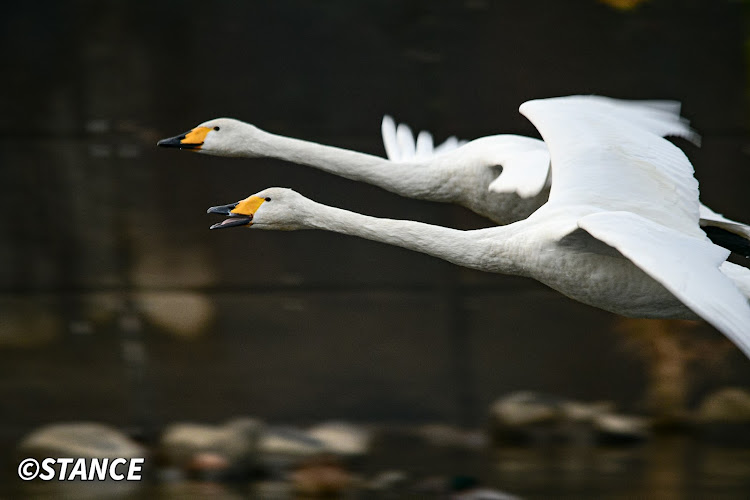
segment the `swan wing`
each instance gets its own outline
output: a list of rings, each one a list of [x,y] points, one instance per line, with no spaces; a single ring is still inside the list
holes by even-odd
[[[454,136],[450,136],[442,143],[434,147],[434,151],[435,155],[441,154],[455,150],[467,143],[467,140],[459,140]]]
[[[528,137],[511,135],[492,136],[492,144],[488,144],[488,155],[491,155],[492,162],[503,167],[501,174],[489,185],[488,189],[493,192],[502,193],[515,193],[524,198],[538,195],[543,189],[549,185],[549,173],[550,157],[548,148],[543,141]]]
[[[623,105],[633,105],[639,107],[647,107],[656,109],[679,116],[681,112],[681,105],[680,101],[670,100],[623,100],[605,97],[601,97],[601,99],[609,100],[615,103],[619,103]]]
[[[522,104],[520,110],[538,129],[549,149],[553,181],[548,204],[593,206],[605,211],[628,211],[692,236],[706,238],[699,228],[698,184],[693,175],[693,167],[683,152],[661,136],[678,133],[689,134],[689,126],[671,113],[656,108],[620,106],[608,99],[595,96],[573,96],[531,101]]]
[[[426,131],[420,131],[415,141],[414,136],[409,126],[405,124],[396,124],[391,116],[384,115],[381,125],[381,132],[387,158],[395,162],[406,162],[414,160],[424,160],[456,149],[467,142],[458,140],[455,136],[451,136],[439,145],[435,145],[431,134]]]
[[[434,154],[434,147],[432,135],[426,131],[420,131],[417,137],[415,150],[417,159],[424,158],[428,158]]]
[[[680,115],[681,105],[680,101],[662,100],[626,100],[594,95],[587,96],[569,96],[575,100],[585,100],[612,115],[638,125],[663,137],[670,136],[681,137],[690,141],[699,146],[701,139],[699,134],[689,126],[689,121]]]
[[[415,158],[416,152],[416,142],[410,127],[403,123],[397,125],[396,130],[396,137],[398,146],[400,153],[400,161],[409,161]]]
[[[585,216],[578,220],[578,226],[596,238],[615,248],[636,265],[661,284],[687,306],[733,341],[746,355],[750,358],[750,306],[746,298],[730,278],[719,270],[730,252],[705,239],[695,238],[632,213],[626,212],[601,212]]]
[[[386,153],[386,157],[392,161],[396,162],[400,161],[400,151],[396,137],[396,125],[392,117],[388,115],[385,115],[381,123],[381,133]]]
[[[547,146],[541,141],[520,136],[504,135],[501,142],[497,143],[498,154],[502,156],[503,173],[488,186],[490,191],[502,193],[515,193],[522,197],[532,197],[540,193],[542,189],[550,185],[549,167],[550,161]],[[669,100],[622,100],[599,96],[589,96],[591,101],[626,120],[640,124],[660,135],[671,135],[682,136],[694,141],[699,141],[699,136],[689,128],[687,120],[680,116],[681,102]]]
[[[701,203],[699,206],[700,222],[700,226],[712,226],[719,227],[750,240],[750,226],[727,218],[722,215],[712,210]]]

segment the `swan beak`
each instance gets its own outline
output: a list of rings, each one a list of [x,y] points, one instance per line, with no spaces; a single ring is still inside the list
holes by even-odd
[[[228,227],[241,226],[252,226],[252,222],[255,212],[266,199],[255,196],[252,196],[239,202],[231,204],[219,206],[215,206],[208,209],[206,213],[214,213],[230,217],[220,223],[212,225],[209,229],[220,229]]]
[[[207,213],[214,213],[230,217],[229,218],[220,223],[214,224],[210,226],[210,230],[251,224],[252,215],[236,214],[231,211],[240,203],[236,203],[220,206],[210,207],[207,211]]]
[[[204,142],[206,136],[212,129],[208,127],[197,127],[183,134],[158,141],[156,146],[184,149],[189,149],[200,150]]]

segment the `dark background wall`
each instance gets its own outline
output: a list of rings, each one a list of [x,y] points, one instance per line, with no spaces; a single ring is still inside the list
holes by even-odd
[[[234,201],[268,186],[290,186],[317,201],[377,216],[411,219],[460,228],[486,227],[490,223],[460,208],[402,199],[379,189],[277,161],[218,158],[157,149],[154,143],[216,116],[235,116],[272,132],[383,155],[378,126],[385,112],[441,139],[452,134],[468,139],[503,132],[538,135],[516,108],[529,98],[592,93],[625,98],[681,99],[684,113],[704,136],[701,149],[680,141],[696,167],[704,202],[724,215],[748,221],[745,32],[742,1],[651,0],[627,11],[596,1],[425,1],[126,2],[17,2],[5,8],[1,26],[3,86],[0,109],[0,428],[7,443],[39,423],[72,419],[101,420],[149,433],[174,420],[219,420],[240,413],[293,422],[332,418],[395,422],[438,420],[477,424],[491,400],[510,390],[531,389],[584,399],[609,399],[634,410],[640,406],[646,381],[641,360],[626,349],[614,315],[578,304],[530,280],[478,273],[400,249],[328,233],[208,232],[207,206]],[[693,399],[712,386],[750,381],[750,366],[737,350],[696,378]],[[704,325],[695,330],[714,340],[720,335]]]

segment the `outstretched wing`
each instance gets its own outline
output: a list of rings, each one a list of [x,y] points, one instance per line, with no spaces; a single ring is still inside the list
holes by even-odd
[[[625,211],[634,213],[668,227],[695,237],[706,238],[699,228],[698,184],[693,175],[692,165],[681,150],[661,137],[665,135],[679,135],[688,136],[693,133],[685,121],[676,120],[673,113],[656,108],[624,107],[609,99],[595,96],[573,96],[530,101],[521,105],[520,110],[538,129],[550,151],[552,184],[549,203],[560,205],[582,205],[600,207],[604,211]]]
[[[545,143],[535,139],[505,134],[497,143],[498,154],[502,157],[503,170],[500,176],[489,185],[489,190],[501,193],[515,193],[522,197],[532,197],[537,195],[551,183],[549,152]],[[688,127],[688,122],[679,116],[681,105],[679,101],[656,100],[629,101],[591,95],[591,100],[607,107],[616,109],[618,115],[637,123],[641,123],[661,135],[672,135],[681,136],[698,143],[700,137]]]
[[[615,248],[636,265],[661,284],[692,310],[732,340],[746,355],[750,358],[750,306],[747,299],[735,285],[733,281],[719,270],[728,256],[728,251],[706,240],[691,237],[635,214],[626,212],[602,212],[582,217],[577,225],[596,238]]]
[[[453,135],[435,147],[432,135],[426,131],[421,131],[417,136],[416,141],[409,126],[402,123],[397,125],[391,116],[385,114],[381,126],[381,131],[387,158],[395,162],[405,162],[415,160],[426,159],[456,149],[467,142],[459,140]]]
[[[651,131],[663,137],[668,136],[682,137],[699,146],[701,142],[701,136],[689,126],[689,121],[680,115],[681,105],[680,101],[666,100],[632,100],[618,99],[601,96],[591,95],[589,96],[571,96],[575,98],[581,97],[606,109],[621,118],[631,122]]]

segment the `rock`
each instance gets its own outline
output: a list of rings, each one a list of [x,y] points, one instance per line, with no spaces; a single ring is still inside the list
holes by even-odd
[[[498,422],[510,427],[516,427],[557,422],[562,415],[560,399],[531,392],[516,392],[502,398],[494,403],[491,408],[491,414]]]
[[[179,423],[170,425],[163,433],[159,445],[161,455],[169,465],[178,467],[194,476],[214,479],[221,476],[232,475],[244,476],[250,473],[257,461],[259,439],[264,425],[259,420],[250,418],[239,418],[228,422],[221,426],[190,423]]]
[[[482,487],[477,479],[471,476],[454,476],[450,482],[451,500],[521,500],[517,497],[500,491]]]
[[[651,421],[641,417],[614,414],[614,403],[603,401],[590,403],[564,400],[560,398],[541,395],[531,392],[517,392],[500,399],[493,404],[490,411],[490,429],[492,438],[497,442],[530,443],[535,444],[548,443],[553,441],[576,442],[580,444],[591,444],[595,442],[611,444],[639,442],[649,437],[652,425]]]
[[[351,424],[343,422],[328,422],[315,426],[308,430],[308,436],[321,442],[327,452],[348,457],[366,455],[370,449],[370,444],[371,438],[370,433],[361,427]]]
[[[219,453],[203,451],[204,452],[198,452],[192,456],[190,461],[185,465],[186,471],[190,477],[196,477],[205,481],[213,481],[222,479],[231,468],[232,464],[227,457]]]
[[[574,423],[591,423],[598,416],[614,412],[615,408],[615,403],[608,401],[596,401],[592,403],[588,403],[575,401],[564,401],[561,405],[561,410],[566,421]]]
[[[128,438],[125,434],[114,428],[100,423],[82,422],[73,422],[48,425],[34,431],[22,440],[18,447],[18,453],[24,457],[38,458],[57,457],[92,458],[128,458],[145,457],[146,452],[145,448]]]
[[[480,449],[486,447],[488,443],[486,433],[480,430],[466,430],[454,426],[442,424],[427,424],[419,428],[419,433],[430,445],[470,449]]]
[[[500,491],[487,488],[478,487],[473,489],[454,493],[450,497],[451,500],[520,500],[520,497],[516,496]]]
[[[259,448],[260,460],[265,467],[274,470],[283,469],[306,459],[326,452],[326,447],[323,442],[310,436],[307,432],[293,427],[268,427],[263,433],[259,442]]]
[[[574,401],[565,401],[561,404],[561,408],[563,415],[563,422],[559,430],[561,438],[570,443],[575,443],[579,445],[588,446],[595,444],[597,436],[594,430],[594,421],[601,416],[613,413],[615,407],[614,403],[608,402],[596,402],[590,403]]]
[[[40,461],[46,458],[82,458],[87,459],[146,458],[141,470],[142,477],[148,474],[149,458],[146,449],[115,428],[104,424],[88,422],[72,422],[47,425],[32,432],[21,441],[16,450],[19,459],[33,458]],[[144,481],[117,481],[108,477],[103,481],[24,481],[23,488],[27,498],[66,498],[97,499],[107,497],[130,495],[142,485]],[[55,471],[61,470],[56,466]]]
[[[650,435],[650,431],[651,425],[649,420],[643,417],[622,415],[608,413],[606,414],[596,415],[593,419],[592,423],[597,442],[607,444],[624,444],[640,442],[646,440]]]
[[[562,400],[532,392],[516,392],[501,398],[491,405],[489,418],[490,434],[494,441],[524,442],[546,440],[555,437],[564,416],[562,409]]]
[[[367,483],[367,488],[374,491],[385,493],[403,488],[407,482],[409,478],[405,472],[397,470],[387,470],[379,473]]]
[[[336,496],[351,488],[355,482],[354,476],[347,471],[336,458],[330,455],[309,459],[300,464],[290,476],[293,492],[303,496],[325,497]]]

